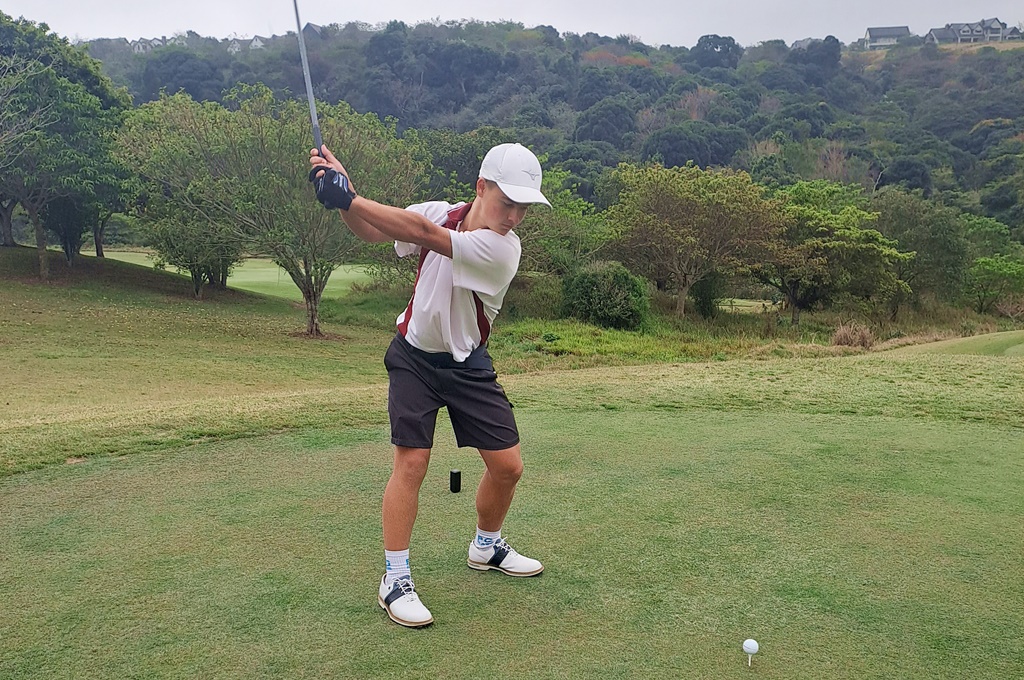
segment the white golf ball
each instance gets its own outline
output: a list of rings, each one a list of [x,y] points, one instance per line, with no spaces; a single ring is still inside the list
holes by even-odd
[[[756,640],[752,639],[748,639],[743,642],[742,648],[744,652],[748,654],[755,654],[759,651],[759,646]]]

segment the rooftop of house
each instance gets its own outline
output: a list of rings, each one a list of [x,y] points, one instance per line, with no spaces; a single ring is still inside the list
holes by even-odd
[[[910,35],[910,30],[908,26],[899,26],[897,27],[871,27],[867,29],[867,34],[871,39],[890,38],[896,38],[905,37]]]
[[[795,41],[791,46],[791,49],[803,49],[805,50],[809,47],[814,44],[824,42],[819,38],[807,38]]]

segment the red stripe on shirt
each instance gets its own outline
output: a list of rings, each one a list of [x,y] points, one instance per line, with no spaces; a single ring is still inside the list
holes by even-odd
[[[396,327],[402,336],[406,337],[413,310],[416,288],[418,284],[423,265],[430,250],[421,246],[421,254],[414,283],[414,289],[402,320]],[[464,205],[449,211],[444,227],[452,230],[456,230],[468,213],[473,202]],[[481,302],[474,292],[477,303],[478,321],[478,327],[480,327],[480,318],[483,317],[486,323],[486,318],[483,314]]]
[[[479,297],[476,292],[473,292],[473,297],[475,301],[476,305],[478,328],[481,336],[480,345],[486,344],[490,330],[490,323],[486,316],[482,301]]]

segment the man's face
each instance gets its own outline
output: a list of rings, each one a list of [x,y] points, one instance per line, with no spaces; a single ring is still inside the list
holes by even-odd
[[[481,204],[483,222],[482,226],[503,235],[518,226],[524,218],[529,207],[529,204],[516,203],[510,200],[494,182],[478,178],[477,187],[477,199]]]

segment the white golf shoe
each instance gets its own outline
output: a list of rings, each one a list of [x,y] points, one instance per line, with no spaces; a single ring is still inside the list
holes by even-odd
[[[483,571],[494,569],[511,576],[524,577],[532,576],[542,573],[544,566],[537,560],[521,555],[511,548],[504,539],[498,539],[493,545],[483,548],[477,546],[475,541],[470,544],[468,554],[468,567]]]
[[[403,626],[414,628],[426,626],[434,622],[431,613],[422,603],[416,593],[412,579],[408,577],[397,578],[389,587],[385,585],[385,579],[383,576],[379,587],[378,602],[393,621]]]

